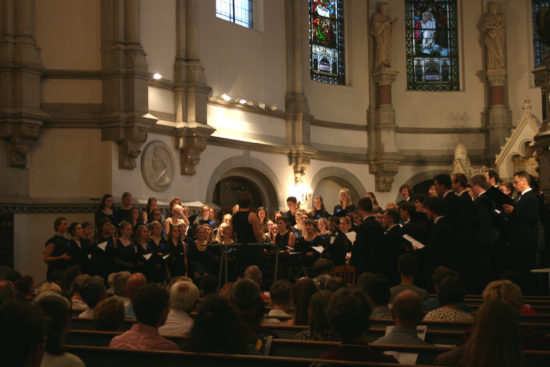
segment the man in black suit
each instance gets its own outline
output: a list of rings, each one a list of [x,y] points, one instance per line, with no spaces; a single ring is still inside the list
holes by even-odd
[[[401,200],[396,204],[399,206],[404,203],[410,201],[413,194],[412,189],[409,185],[405,184],[399,188],[400,195],[401,193],[402,200]]]
[[[399,224],[400,216],[399,212],[395,209],[390,209],[385,211],[385,229],[384,236],[385,242],[384,251],[380,259],[384,264],[384,273],[388,278],[392,286],[399,284],[400,280],[399,274],[397,271],[399,256],[406,252],[412,252],[411,244],[402,237],[404,233],[402,228]]]
[[[476,199],[473,204],[473,213],[472,217],[473,221],[472,232],[473,258],[474,269],[473,273],[475,279],[476,293],[481,293],[490,280],[491,274],[491,262],[490,251],[499,234],[497,230],[492,224],[493,203],[487,194],[488,183],[484,174],[480,174],[473,176],[470,180],[471,187]]]
[[[459,200],[457,195],[453,192],[452,188],[452,184],[451,177],[447,174],[441,174],[434,177],[434,186],[437,193],[439,197],[443,198],[444,208],[444,214],[447,219],[453,228],[458,218],[458,212]]]
[[[357,205],[357,212],[361,218],[361,222],[356,231],[356,240],[352,250],[351,263],[356,269],[357,276],[364,272],[371,272],[375,273],[384,271],[379,255],[383,253],[384,239],[384,234],[383,229],[373,214],[373,208],[372,201],[365,197],[360,199]]]
[[[411,201],[402,203],[399,207],[399,211],[401,216],[401,221],[403,233],[406,234],[423,243],[427,241],[427,228],[426,223],[427,221],[425,213],[422,212],[420,213],[416,211],[416,205]]]
[[[507,204],[503,204],[503,209],[508,214],[510,231],[508,244],[512,270],[516,270],[520,272],[524,281],[524,286],[529,288],[529,272],[535,265],[535,254],[537,249],[538,235],[539,211],[539,201],[535,192],[531,188],[531,177],[526,171],[521,171],[514,174],[513,184],[515,189],[520,195],[514,205]]]

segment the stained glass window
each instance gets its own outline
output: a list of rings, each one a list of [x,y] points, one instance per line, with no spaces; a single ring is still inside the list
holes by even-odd
[[[227,21],[240,25],[247,28],[253,28],[253,0],[216,0],[216,16]]]
[[[457,0],[426,1],[422,0],[405,0],[406,43],[407,65],[407,89],[422,91],[459,91],[458,30],[457,11]]]
[[[542,65],[542,61],[545,56],[550,52],[550,47],[543,44],[540,40],[540,38],[537,32],[537,22],[538,14],[539,10],[550,6],[550,0],[532,0],[532,17],[533,37],[534,59],[534,67],[536,68]]]
[[[310,30],[310,62],[311,78],[316,81],[333,84],[345,84],[344,57],[344,25],[343,0],[309,0]]]

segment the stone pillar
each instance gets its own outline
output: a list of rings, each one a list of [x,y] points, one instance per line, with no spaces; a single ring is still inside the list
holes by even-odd
[[[6,162],[0,162],[0,167],[4,166],[19,168],[26,168],[28,155],[32,144],[38,139],[40,128],[48,115],[40,109],[40,80],[43,69],[40,58],[40,50],[35,38],[34,22],[35,0],[0,0],[0,137],[7,141]]]
[[[543,114],[543,121],[538,132],[534,138],[534,143],[537,155],[537,160],[539,164],[539,180],[545,199],[547,205],[550,205],[550,126],[549,122],[550,110],[550,54],[543,59],[543,66],[537,68],[534,72],[537,83],[541,88],[544,109]]]
[[[293,168],[294,172],[295,184],[302,183],[311,158],[316,152],[310,145],[310,124],[313,118],[309,111],[308,102],[304,92],[303,85],[304,73],[303,59],[305,40],[304,35],[309,33],[303,22],[307,17],[306,1],[285,0],[286,49],[286,79],[287,85],[285,99],[287,143],[289,147],[289,163]]]
[[[207,108],[208,98],[212,90],[207,84],[203,66],[199,58],[198,45],[198,27],[197,18],[198,0],[176,0],[176,57],[174,67],[174,77],[175,87],[174,91],[176,104],[176,122],[182,126],[177,129],[176,138],[176,149],[180,149],[180,166],[182,175],[194,175],[196,172],[194,167],[200,162],[200,153],[206,149],[208,137],[216,130],[207,125]]]
[[[392,184],[399,167],[399,164],[403,157],[399,152],[395,139],[395,111],[392,104],[392,85],[398,73],[398,71],[387,68],[379,68],[372,73],[375,88],[376,98],[376,105],[374,111],[370,110],[370,120],[373,122],[369,129],[370,138],[369,141],[373,146],[371,150],[372,158],[369,164],[369,172],[375,175],[375,190],[381,192],[387,192],[391,191]]]
[[[100,121],[102,128],[102,140],[109,140],[116,141],[119,146],[119,169],[136,169],[136,159],[139,155],[142,144],[147,140],[148,129],[155,124],[157,120],[148,114],[148,85],[150,78],[146,61],[146,55],[140,42],[140,0],[101,0],[101,24],[102,44],[101,53],[102,71],[102,110]]]
[[[488,98],[489,104],[487,112],[487,128],[486,147],[488,154],[493,155],[498,153],[502,144],[504,144],[512,127],[511,118],[511,112],[507,104],[506,97],[506,70],[502,69],[493,69],[486,72],[488,83]]]

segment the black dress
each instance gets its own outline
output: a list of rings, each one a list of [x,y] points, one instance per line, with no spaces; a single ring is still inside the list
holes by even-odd
[[[100,275],[106,280],[108,276],[112,271],[113,267],[113,255],[114,245],[112,236],[105,238],[99,235],[95,244],[91,248],[91,261],[93,270],[93,274]],[[102,248],[97,245],[101,245],[106,242],[104,249],[100,249]]]
[[[135,245],[133,242],[126,246],[122,242],[119,238],[117,241],[117,246],[112,250],[114,267],[115,271],[126,271],[135,272],[137,268],[137,250]]]
[[[354,212],[356,208],[354,205],[350,205],[343,209],[341,205],[336,205],[334,208],[334,213],[333,215],[338,217],[342,217],[346,216],[347,213]]]
[[[76,242],[72,240],[69,241],[69,245],[68,252],[71,257],[70,263],[79,267],[82,273],[90,273],[91,269],[91,246],[89,240],[80,239],[80,247]]]
[[[186,275],[188,272],[187,249],[187,244],[181,241],[174,245],[170,240],[169,245],[169,257],[167,258],[167,262],[170,273],[172,277]]]
[[[262,254],[262,249],[260,246],[252,245],[247,245],[249,244],[258,243],[252,227],[248,220],[249,214],[252,212],[246,211],[241,211],[234,214],[232,218],[232,222],[237,241],[236,242],[242,245],[238,247],[236,256],[235,265],[238,276],[242,276],[247,266],[254,265],[261,266]]]
[[[325,210],[320,210],[318,211],[316,210],[314,215],[313,211],[310,215],[310,217],[314,220],[319,220],[320,218],[324,218],[328,219],[330,216],[330,214]]]
[[[51,257],[58,257],[66,253],[69,253],[70,244],[70,240],[62,236],[55,235],[44,243],[46,248],[50,244],[54,244],[54,248],[52,252]],[[58,270],[63,271],[71,264],[70,260],[56,260],[58,261],[49,262],[47,272],[47,280],[51,283],[53,273]]]
[[[312,266],[315,261],[320,257],[320,253],[313,249],[314,246],[323,246],[323,242],[320,236],[316,236],[313,240],[309,241],[306,240],[305,237],[301,237],[296,240],[295,252],[299,252],[302,253],[303,261],[304,266]],[[312,255],[308,256],[307,253],[312,253]]]

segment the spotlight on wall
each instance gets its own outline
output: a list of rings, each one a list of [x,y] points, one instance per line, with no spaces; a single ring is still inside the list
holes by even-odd
[[[242,104],[246,104],[247,102],[247,100],[242,98],[242,99],[239,100],[239,103]]]
[[[162,77],[163,76],[159,73],[154,73],[153,75],[153,79],[158,80],[160,80]]]
[[[232,99],[228,94],[224,93],[225,94],[222,94],[221,98],[226,101],[228,102],[232,100]]]
[[[303,205],[308,201],[311,199],[312,193],[312,189],[308,186],[301,182],[297,184],[293,188],[292,192],[297,199],[299,201],[301,205]]]

